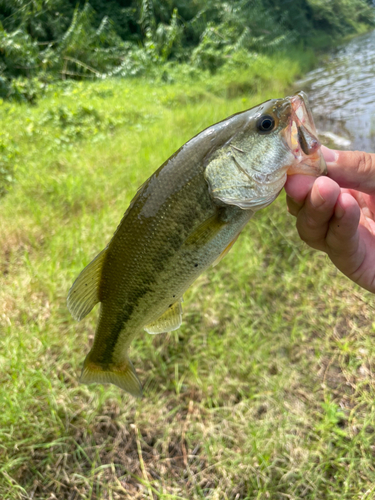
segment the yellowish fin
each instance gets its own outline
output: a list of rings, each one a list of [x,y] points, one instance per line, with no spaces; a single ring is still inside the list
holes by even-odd
[[[103,263],[106,253],[106,249],[98,254],[92,262],[85,267],[73,284],[69,292],[67,299],[67,306],[74,319],[80,320],[86,316],[99,301],[99,285]]]
[[[98,383],[110,383],[115,385],[130,393],[132,395],[136,397],[142,397],[142,386],[136,374],[133,365],[127,358],[122,365],[118,366],[113,364],[107,365],[102,365],[99,363],[94,362],[90,360],[90,352],[84,363],[84,367],[82,372],[80,381],[85,384]]]
[[[230,250],[236,241],[239,236],[239,233],[229,244],[224,250],[215,260],[212,265],[213,267],[217,265],[227,254]]]
[[[196,245],[203,246],[216,236],[226,223],[226,222],[220,220],[217,214],[210,217],[197,227],[193,233],[187,238],[186,243],[188,245]]]
[[[182,316],[183,312],[181,303],[182,299],[170,306],[167,310],[163,315],[153,322],[145,326],[144,325],[144,330],[150,334],[154,334],[163,333],[175,330],[179,328],[182,322]]]

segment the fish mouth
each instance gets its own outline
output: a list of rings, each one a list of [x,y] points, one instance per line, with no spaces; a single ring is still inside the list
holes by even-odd
[[[317,137],[316,129],[306,95],[302,90],[291,97],[290,98],[291,111],[289,119],[289,123],[284,132],[284,138],[287,144],[296,159],[287,171],[287,175],[291,175],[300,174],[316,176],[327,174],[327,166],[321,151],[321,144]]]

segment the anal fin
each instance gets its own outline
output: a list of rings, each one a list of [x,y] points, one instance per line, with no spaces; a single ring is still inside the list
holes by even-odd
[[[101,364],[90,361],[89,354],[84,363],[84,367],[81,376],[80,381],[85,384],[98,383],[110,383],[115,385],[128,392],[135,397],[142,397],[142,386],[136,374],[133,366],[129,359],[127,360],[120,366],[112,364],[103,366]]]
[[[154,334],[163,333],[175,330],[179,328],[182,322],[182,316],[183,312],[181,303],[182,299],[181,299],[169,307],[165,313],[156,320],[149,324],[144,326],[144,330],[150,334]]]

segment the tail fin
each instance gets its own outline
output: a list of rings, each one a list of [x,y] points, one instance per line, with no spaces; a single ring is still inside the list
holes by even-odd
[[[91,361],[89,353],[85,360],[83,369],[80,380],[83,384],[100,383],[111,383],[118,386],[132,395],[139,398],[142,397],[142,386],[136,374],[132,363],[127,359],[124,363],[119,366],[113,364],[105,365]]]

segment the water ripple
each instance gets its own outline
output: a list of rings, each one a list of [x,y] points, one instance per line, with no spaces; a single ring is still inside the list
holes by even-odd
[[[323,66],[313,70],[302,80],[296,83],[298,88],[306,91],[309,97],[317,127],[322,133],[326,132],[326,137],[341,137],[345,140],[339,144],[341,148],[345,143],[349,149],[357,149],[375,152],[375,31],[352,40],[329,57]]]

